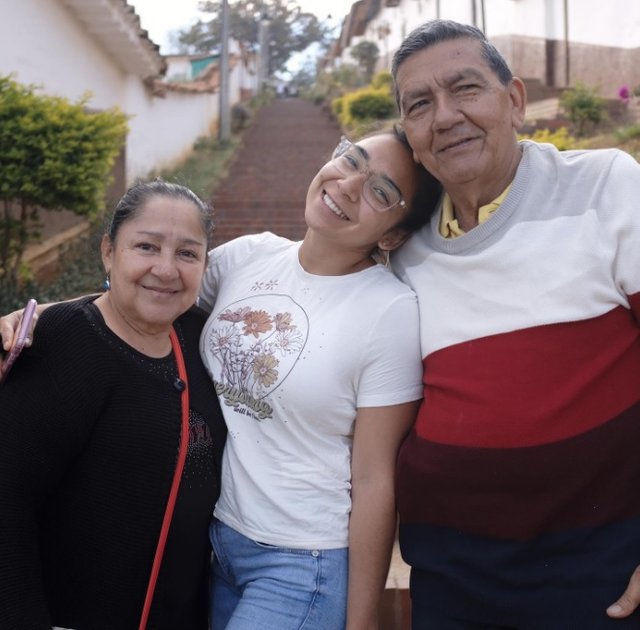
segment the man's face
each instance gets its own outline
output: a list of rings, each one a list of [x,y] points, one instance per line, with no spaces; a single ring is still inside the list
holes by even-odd
[[[438,43],[415,53],[403,61],[397,72],[396,83],[400,99],[402,123],[416,158],[450,191],[453,187],[470,185],[489,189],[497,196],[510,180],[519,160],[519,151],[514,131],[523,123],[526,97],[521,80],[513,78],[505,87],[482,57],[480,43],[470,38],[462,38]]]

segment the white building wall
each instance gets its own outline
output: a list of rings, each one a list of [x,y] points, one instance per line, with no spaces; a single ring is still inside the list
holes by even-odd
[[[164,97],[154,96],[140,78],[121,69],[109,55],[94,41],[74,15],[60,0],[0,0],[0,74],[13,74],[20,83],[41,85],[43,93],[60,96],[76,101],[88,92],[91,96],[88,106],[94,109],[105,109],[117,106],[129,117],[129,132],[126,149],[126,183],[130,185],[136,178],[146,176],[149,172],[171,166],[188,154],[197,139],[214,131],[217,126],[219,97],[217,93],[183,93],[167,90]],[[251,78],[244,76],[243,64],[237,64],[231,79],[230,102],[238,102],[241,87],[252,87]]]
[[[92,95],[90,106],[99,109],[108,108],[122,102],[125,86],[125,75],[105,52],[95,44],[69,9],[57,1],[45,0],[0,0],[0,72],[4,74],[15,73],[15,79],[22,83],[40,85],[46,93],[76,100],[88,91]]]
[[[152,170],[159,170],[171,167],[188,155],[196,139],[200,137],[210,135],[215,129],[218,117],[218,94],[204,93],[195,94],[172,91],[167,91],[165,97],[152,97],[140,82],[131,76],[127,83],[127,112],[130,116],[126,163],[126,172],[128,183]]]
[[[568,4],[569,14],[569,36],[572,41],[586,44],[626,48],[640,48],[640,0],[570,0]],[[564,3],[559,0],[485,0],[485,31],[489,37],[516,35],[562,41],[565,36]],[[402,0],[397,7],[383,7],[369,24],[364,37],[353,38],[351,46],[363,39],[376,42],[381,50],[381,67],[386,65],[383,58],[388,57],[387,50],[394,51],[409,32],[422,23],[438,17],[438,0]],[[466,23],[472,23],[472,12],[470,0],[439,0],[440,17]],[[389,24],[391,31],[386,42],[378,38],[378,27]],[[476,15],[477,25],[482,27],[481,3],[476,0]],[[345,48],[341,62],[350,62],[349,48]]]
[[[170,81],[173,80],[177,80],[182,81],[192,79],[192,67],[190,61],[189,56],[178,56],[172,55],[167,58],[167,65],[166,79]]]
[[[640,2],[634,0],[570,0],[568,4],[569,38],[574,42],[594,45],[627,48],[635,48],[640,46]],[[487,7],[487,33],[488,37],[511,34],[560,40],[564,40],[564,2],[556,0],[484,0]]]

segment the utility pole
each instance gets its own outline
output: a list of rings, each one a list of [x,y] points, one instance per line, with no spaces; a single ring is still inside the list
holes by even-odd
[[[571,82],[570,63],[570,50],[569,27],[569,0],[564,0],[563,6],[564,16],[564,34],[565,56],[565,84],[568,88]]]
[[[259,52],[258,75],[258,94],[262,93],[266,81],[268,77],[269,71],[269,28],[270,22],[268,18],[268,15],[265,10],[261,16],[259,26],[258,36]]]
[[[231,135],[231,125],[229,89],[229,17],[228,0],[222,0],[221,5],[222,12],[221,21],[221,48],[219,62],[219,142],[224,143],[229,142]]]

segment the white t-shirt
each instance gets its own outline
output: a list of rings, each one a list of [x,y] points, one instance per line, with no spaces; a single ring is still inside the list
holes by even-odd
[[[237,239],[212,250],[200,298],[201,305],[213,310],[201,337],[201,355],[216,385],[229,431],[223,462],[222,491],[214,516],[251,539],[278,546],[314,549],[342,548],[348,546],[348,522],[350,509],[351,449],[357,407],[389,406],[422,398],[422,373],[417,302],[414,293],[380,265],[344,276],[319,276],[306,273],[297,259],[300,244],[266,233]]]

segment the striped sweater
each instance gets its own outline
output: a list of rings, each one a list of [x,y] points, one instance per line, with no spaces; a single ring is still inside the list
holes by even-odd
[[[400,277],[414,289],[419,297],[425,397],[414,430],[402,447],[396,472],[403,555],[419,574],[425,572],[437,579],[475,582],[481,591],[493,580],[523,588],[544,581],[569,578],[580,563],[578,580],[595,579],[614,565],[621,576],[620,595],[640,557],[640,167],[629,155],[616,150],[559,152],[551,145],[522,142],[523,157],[507,198],[491,219],[457,239],[443,239],[438,232],[438,216],[399,251],[393,263]]]

